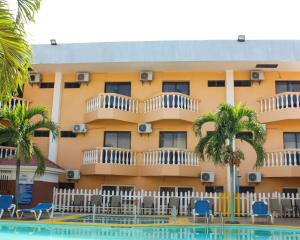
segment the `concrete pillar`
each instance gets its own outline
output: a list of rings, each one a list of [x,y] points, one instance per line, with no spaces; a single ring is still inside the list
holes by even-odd
[[[229,104],[234,105],[235,98],[234,93],[234,71],[232,70],[226,70],[226,103]],[[235,184],[235,173],[236,169],[234,167],[234,176],[232,176],[231,177],[229,165],[227,168],[227,191],[231,193],[230,188],[230,179],[233,178],[234,180],[234,186]],[[235,149],[235,141],[233,144],[233,148]]]
[[[54,122],[58,124],[60,123],[61,100],[62,86],[63,81],[61,72],[56,72],[55,75],[55,79],[53,97],[52,109],[51,120]],[[52,135],[50,135],[49,146],[48,159],[51,161],[56,162],[57,160],[58,143],[58,139],[54,140],[53,139]]]

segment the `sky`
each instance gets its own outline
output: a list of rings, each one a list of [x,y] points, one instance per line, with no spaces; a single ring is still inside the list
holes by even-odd
[[[178,40],[236,39],[239,34],[245,34],[247,39],[300,39],[300,0],[295,0],[42,0],[41,10],[36,17],[36,22],[28,26],[28,38],[31,43],[49,43],[49,39],[56,39],[58,43],[89,42],[128,41]]]

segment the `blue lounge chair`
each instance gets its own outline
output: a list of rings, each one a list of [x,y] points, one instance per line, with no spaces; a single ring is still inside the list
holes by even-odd
[[[197,216],[202,216],[206,218],[207,224],[209,221],[209,217],[211,221],[213,224],[214,218],[214,217],[210,208],[210,205],[209,200],[196,200],[195,202],[195,206],[192,212],[194,221],[195,223],[196,217]]]
[[[0,195],[0,219],[1,219],[5,211],[9,211],[11,216],[12,217],[13,217],[15,210],[16,206],[17,205],[13,204],[13,200],[14,196],[10,195]]]
[[[270,218],[271,223],[272,223],[273,225],[274,221],[272,214],[271,214],[268,209],[268,205],[266,201],[253,201],[252,203],[252,207],[251,214],[252,224],[254,224],[255,217],[263,217]]]
[[[40,218],[43,212],[46,212],[48,214],[49,218],[52,218],[53,212],[53,207],[52,203],[38,203],[34,208],[30,209],[20,209],[16,211],[16,214],[18,218],[19,218],[23,217],[24,213],[32,213],[34,217],[37,221],[41,219]]]

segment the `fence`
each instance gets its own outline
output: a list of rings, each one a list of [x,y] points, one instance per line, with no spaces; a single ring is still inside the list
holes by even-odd
[[[298,92],[291,92],[287,93],[281,93],[271,97],[262,99],[260,101],[260,111],[263,112],[268,112],[275,111],[286,108],[299,108],[300,106],[300,93]]]
[[[200,165],[200,161],[196,153],[191,151],[187,151],[186,149],[178,149],[172,148],[168,149],[162,148],[156,150],[144,152],[144,165],[146,166],[150,165],[171,164],[181,166],[198,166]]]
[[[147,112],[151,112],[159,109],[170,108],[178,108],[185,109],[190,111],[197,112],[199,111],[199,105],[200,101],[197,99],[191,97],[184,94],[176,93],[163,93],[159,95],[148,99],[144,101],[144,111]]]
[[[128,165],[135,165],[136,163],[136,157],[137,153],[132,151],[129,149],[116,148],[104,147],[99,147],[93,149],[85,150],[84,153],[83,164],[107,163],[111,164]]]
[[[155,214],[160,215],[169,215],[169,208],[168,204],[171,197],[175,197],[179,198],[179,203],[178,214],[182,216],[190,215],[191,211],[191,202],[198,198],[201,199],[209,199],[213,208],[213,212],[216,216],[222,213],[225,216],[229,216],[229,193],[209,193],[197,192],[177,193],[179,192],[171,193],[163,193],[152,191],[143,191],[145,190],[129,192],[127,191],[122,192],[104,191],[97,189],[60,189],[54,188],[53,195],[53,202],[55,211],[64,212],[83,212],[90,213],[94,210],[92,204],[90,204],[92,196],[97,195],[101,196],[101,203],[97,208],[97,212],[105,212],[104,210],[108,207],[111,197],[116,195],[121,197],[121,205],[124,213],[132,213],[133,205],[138,210],[142,208],[144,198],[150,196],[154,198],[154,206]],[[278,199],[279,204],[281,199],[290,199],[294,207],[295,205],[295,200],[299,199],[299,195],[286,195],[274,192],[276,193],[244,193],[235,195],[235,216],[249,216],[251,212],[251,203],[256,200],[263,200],[268,202],[272,198]],[[83,203],[79,206],[74,206],[73,201],[78,196],[83,196]],[[298,213],[295,208],[292,214],[294,216],[299,216],[299,211]]]
[[[139,108],[139,104],[138,100],[132,98],[127,96],[113,93],[102,93],[86,101],[86,112],[92,112],[99,109],[117,109],[124,110],[124,111],[137,113]]]
[[[283,150],[271,152],[268,152],[264,164],[264,166],[269,167],[290,166],[299,166],[300,164],[300,149],[285,149]]]

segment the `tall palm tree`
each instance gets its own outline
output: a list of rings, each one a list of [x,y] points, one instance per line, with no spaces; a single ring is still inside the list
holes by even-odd
[[[257,120],[256,112],[241,104],[234,106],[227,104],[220,104],[216,113],[209,113],[196,119],[193,126],[194,131],[200,139],[194,151],[199,154],[201,160],[205,160],[205,156],[208,160],[212,160],[215,165],[229,165],[231,178],[230,181],[230,222],[234,223],[234,193],[235,189],[233,175],[234,177],[234,166],[239,166],[241,160],[245,159],[244,153],[240,150],[235,148],[235,139],[238,139],[249,144],[255,151],[257,156],[255,166],[256,167],[262,166],[265,156],[263,145],[265,138],[265,131],[262,125]],[[203,136],[201,132],[203,125],[210,122],[213,123],[216,130]],[[251,136],[247,134],[240,134],[244,131],[251,132]]]
[[[16,148],[16,152],[14,157],[16,160],[16,177],[15,196],[16,204],[18,204],[19,198],[19,185],[20,167],[21,163],[30,163],[35,156],[37,162],[36,175],[42,175],[45,170],[45,157],[40,150],[37,145],[33,142],[32,137],[35,130],[46,129],[50,131],[55,139],[58,135],[58,126],[53,122],[49,120],[48,116],[48,112],[46,108],[37,106],[27,109],[25,104],[18,104],[13,108],[9,108],[6,104],[0,111],[0,145],[6,142],[13,144]]]
[[[24,27],[27,23],[33,22],[35,14],[40,9],[40,0],[16,0],[17,10],[14,14],[10,8],[7,0],[0,0],[0,98],[2,99],[7,96],[12,96],[16,94],[19,88],[21,88],[28,78],[28,67],[30,66],[31,54],[31,49],[29,44],[26,40],[26,33]]]

